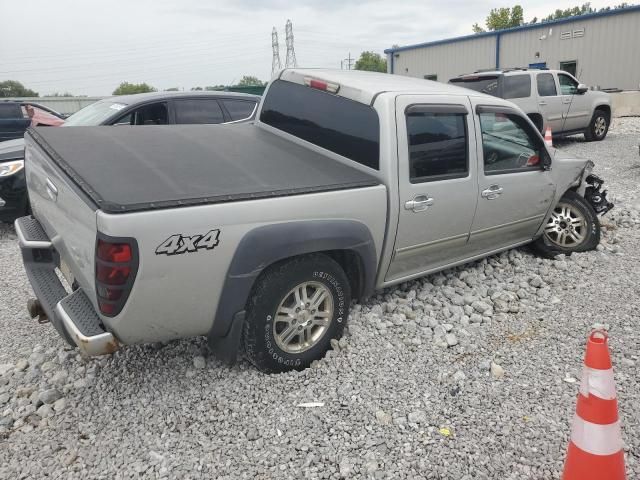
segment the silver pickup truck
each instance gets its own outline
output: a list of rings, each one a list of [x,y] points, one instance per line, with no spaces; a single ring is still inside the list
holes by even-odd
[[[590,250],[599,243],[600,227],[597,216],[612,208],[600,188],[602,181],[590,173],[594,164],[546,148],[539,131],[517,107],[504,100],[439,83],[369,72],[287,69],[269,84],[254,124],[218,126],[150,126],[145,129],[84,127],[69,129],[31,129],[26,136],[26,175],[33,215],[15,221],[25,267],[37,298],[28,303],[31,316],[51,321],[62,337],[88,355],[108,354],[124,345],[206,335],[215,354],[233,362],[241,346],[247,358],[261,370],[273,372],[305,368],[330,348],[330,340],[341,336],[352,302],[366,298],[379,289],[531,242],[545,254]]]

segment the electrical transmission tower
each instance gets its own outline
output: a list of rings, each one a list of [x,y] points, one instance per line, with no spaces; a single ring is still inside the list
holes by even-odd
[[[295,54],[294,45],[294,38],[292,30],[292,22],[289,20],[287,20],[286,25],[286,49],[287,47],[286,55],[285,68],[293,67],[297,67],[297,62]]]
[[[281,69],[281,63],[280,59],[279,50],[278,36],[277,31],[275,27],[273,27],[272,34],[272,49],[273,53],[272,60],[272,76],[279,70]]]

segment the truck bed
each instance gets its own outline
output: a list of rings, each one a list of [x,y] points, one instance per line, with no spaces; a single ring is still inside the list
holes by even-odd
[[[97,208],[109,213],[119,213],[301,194],[371,186],[379,184],[378,180],[368,174],[280,137],[251,124],[239,125],[184,125],[129,127],[125,126],[109,127],[34,128],[27,133],[40,146]]]

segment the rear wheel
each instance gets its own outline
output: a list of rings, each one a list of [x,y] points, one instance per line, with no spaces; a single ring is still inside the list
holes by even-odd
[[[285,261],[268,268],[259,278],[248,302],[243,337],[244,350],[248,359],[259,369],[266,372],[279,372],[305,369],[312,361],[322,358],[330,347],[330,340],[340,338],[347,320],[350,301],[350,288],[348,280],[342,268],[330,257],[320,254],[314,254]]]
[[[592,250],[597,246],[600,240],[600,223],[594,210],[583,197],[572,191],[567,191],[560,200],[554,209],[544,228],[543,234],[534,244],[537,250],[544,254],[551,256],[562,253],[567,254]]]
[[[610,117],[605,111],[601,110],[596,110],[588,127],[584,134],[586,141],[599,141],[603,140],[606,136],[608,132],[609,127]]]

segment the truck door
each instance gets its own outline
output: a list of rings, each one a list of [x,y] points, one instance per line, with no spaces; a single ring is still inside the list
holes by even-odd
[[[563,128],[565,108],[562,98],[558,93],[558,91],[555,77],[550,71],[536,74],[536,85],[538,96],[538,102],[543,119],[543,129],[550,127],[554,133],[559,133]]]
[[[466,257],[468,237],[478,199],[478,188],[476,175],[477,165],[474,128],[470,100],[465,96],[454,97],[399,95],[396,100],[396,121],[398,144],[398,178],[400,211],[392,261],[386,277],[386,281],[408,278],[455,262]]]
[[[542,166],[551,162],[542,137],[520,112],[506,106],[484,106],[481,99],[474,99],[474,105],[479,157],[478,175],[479,191],[477,208],[471,231],[470,246],[474,254],[482,254],[531,240],[546,216],[555,195],[555,184],[549,171]]]
[[[557,75],[564,108],[564,114],[566,118],[564,130],[572,130],[585,129],[589,124],[591,120],[591,107],[589,97],[583,94],[577,94],[578,81],[568,74],[564,73],[558,73]]]

